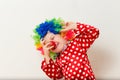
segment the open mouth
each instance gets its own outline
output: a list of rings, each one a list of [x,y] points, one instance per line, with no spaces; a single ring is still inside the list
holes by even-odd
[[[51,46],[53,46],[52,50],[55,50],[57,48],[58,44],[57,42],[53,41],[50,42]]]

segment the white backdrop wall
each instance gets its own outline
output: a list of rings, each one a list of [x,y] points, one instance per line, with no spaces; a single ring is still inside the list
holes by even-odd
[[[40,23],[46,19],[50,19],[54,17],[58,18],[59,17],[60,17],[67,21],[78,21],[89,24],[93,25],[98,28],[100,29],[100,35],[99,37],[91,47],[88,52],[90,62],[91,62],[92,67],[97,79],[120,79],[120,30],[120,4],[119,6],[120,0],[0,0],[0,79],[45,79],[49,79],[42,71],[40,67],[41,65],[42,58],[39,52],[35,50],[35,48],[33,40],[30,36],[34,33],[32,31],[36,25]]]

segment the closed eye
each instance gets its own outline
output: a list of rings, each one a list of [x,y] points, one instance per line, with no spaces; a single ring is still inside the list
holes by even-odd
[[[54,40],[54,36],[53,34],[50,38],[50,40]]]

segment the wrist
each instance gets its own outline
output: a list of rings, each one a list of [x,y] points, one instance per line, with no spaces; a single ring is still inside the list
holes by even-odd
[[[46,56],[44,57],[47,64],[49,64],[50,57],[48,56]]]

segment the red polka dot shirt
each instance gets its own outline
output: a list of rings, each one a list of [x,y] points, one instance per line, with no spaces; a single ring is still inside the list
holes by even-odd
[[[73,31],[76,35],[76,36],[73,40],[68,43],[66,49],[62,52],[60,54],[57,58],[56,61],[54,61],[51,59],[49,60],[49,64],[46,64],[46,63],[45,59],[42,63],[42,67],[41,65],[42,70],[46,73],[46,75],[52,79],[55,79],[53,80],[64,78],[64,80],[95,80],[95,77],[89,62],[88,57],[86,53],[88,49],[95,40],[97,37],[98,39],[99,34],[99,30],[96,28],[92,26],[84,24],[78,23],[77,24],[77,29]]]

